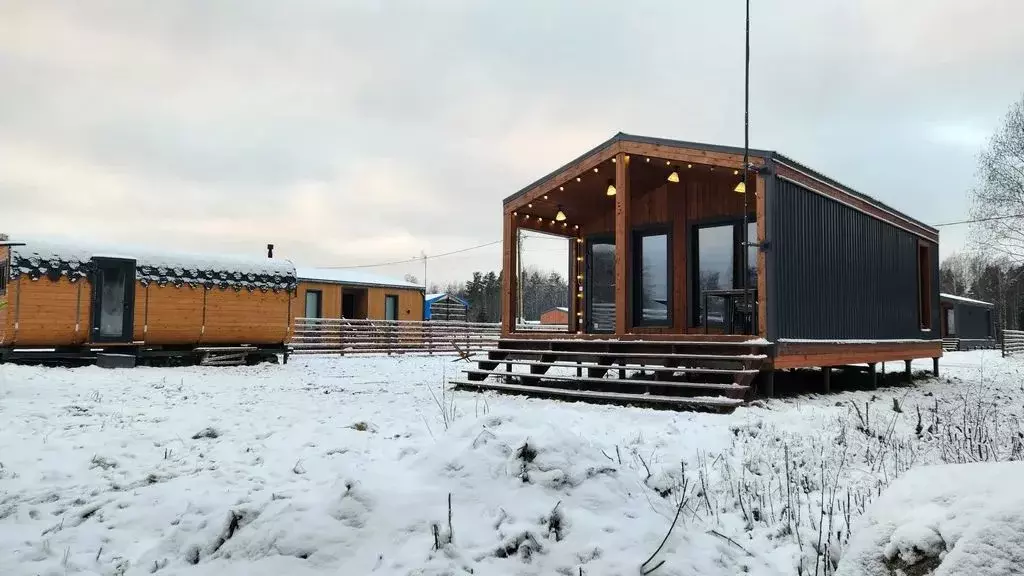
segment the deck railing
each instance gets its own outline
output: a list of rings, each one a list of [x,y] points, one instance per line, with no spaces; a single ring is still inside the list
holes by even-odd
[[[500,335],[500,324],[453,321],[399,321],[352,319],[297,318],[290,346],[295,354],[461,354],[494,348]]]

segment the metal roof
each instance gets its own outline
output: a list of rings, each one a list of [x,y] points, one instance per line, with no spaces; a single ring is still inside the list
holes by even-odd
[[[960,302],[968,304],[977,305],[990,308],[994,308],[994,304],[992,303],[969,298],[946,293],[940,293],[940,298],[946,300]]]
[[[417,284],[372,273],[361,270],[353,269],[308,268],[300,267],[296,269],[299,281],[339,284],[351,286],[375,286],[408,289],[424,290],[424,286]]]
[[[713,152],[717,152],[742,155],[744,151],[743,147],[729,146],[634,135],[619,132],[611,138],[568,162],[504,199],[503,204],[508,204],[524,194],[532,188],[553,177],[566,168],[617,142],[623,141]],[[749,152],[749,156],[782,163],[807,174],[858,198],[906,219],[928,230],[938,233],[937,229],[914,218],[872,197],[857,191],[803,164],[775,151],[751,148]]]

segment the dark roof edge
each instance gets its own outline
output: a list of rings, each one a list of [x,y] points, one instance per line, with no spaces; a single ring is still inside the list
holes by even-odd
[[[517,199],[536,186],[552,178],[569,166],[575,164],[617,142],[624,141],[733,154],[743,154],[744,148],[735,146],[719,145],[635,135],[619,132],[612,137],[517,191],[503,200],[503,206]],[[845,185],[782,154],[772,151],[752,148],[748,151],[750,156],[768,159],[786,164],[823,182],[919,226],[938,234],[938,229],[924,223],[871,197]]]
[[[794,160],[784,155],[777,153],[772,153],[773,160],[786,165],[821,181],[826,184],[836,188],[906,220],[936,234],[940,233],[938,229],[929,225],[868,195],[864,194]]]

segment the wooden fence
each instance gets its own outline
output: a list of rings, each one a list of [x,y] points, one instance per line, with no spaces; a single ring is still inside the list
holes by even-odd
[[[1002,347],[1002,357],[1017,354],[1024,353],[1024,331],[1018,330],[1003,330],[1001,339]]]
[[[290,343],[293,354],[463,354],[494,348],[500,335],[500,324],[453,321],[398,321],[350,319],[296,318],[293,337]]]

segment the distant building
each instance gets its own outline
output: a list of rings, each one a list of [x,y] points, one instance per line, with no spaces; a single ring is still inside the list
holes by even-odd
[[[466,321],[468,316],[468,303],[454,295],[443,293],[425,295],[424,316],[424,320],[445,321]]]
[[[409,320],[420,321],[424,319],[424,288],[417,284],[357,270],[318,268],[298,268],[298,300],[292,311],[292,317],[391,320]]]
[[[946,348],[964,350],[994,346],[996,332],[994,312],[994,304],[987,302],[950,294],[942,293],[940,296],[942,337]]]
[[[547,325],[568,325],[568,307],[555,307],[543,312],[540,317],[540,324]]]

